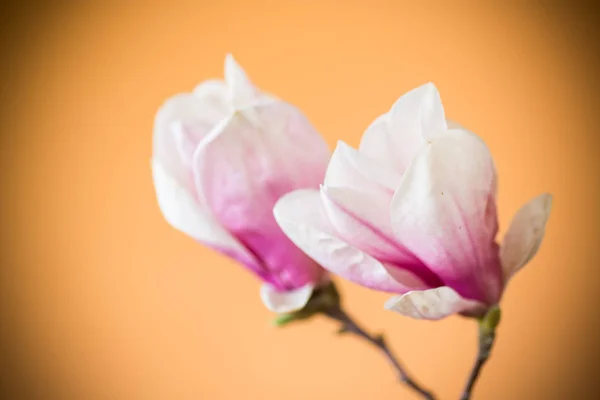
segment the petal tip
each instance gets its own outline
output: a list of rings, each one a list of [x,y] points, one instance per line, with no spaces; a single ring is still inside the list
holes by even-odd
[[[260,296],[263,303],[268,310],[280,314],[288,313],[302,309],[306,305],[312,294],[314,288],[313,284],[309,283],[299,288],[290,291],[282,292],[278,291],[268,283],[264,283],[260,289]]]
[[[298,190],[289,192],[280,197],[275,203],[273,207],[272,213],[277,223],[281,225],[283,223],[287,222],[285,215],[287,211],[287,206],[297,195]]]
[[[551,193],[545,193],[540,196],[543,202],[543,207],[546,214],[549,214],[553,205],[554,197]]]
[[[439,95],[439,91],[437,87],[432,81],[429,81],[414,89],[415,92],[422,92],[423,94],[430,95]]]
[[[278,199],[273,207],[273,214],[278,224],[287,223],[292,223],[292,221],[286,216],[296,209],[297,202],[304,201],[305,197],[310,195],[317,191],[314,189],[298,189],[287,193],[282,196]]]
[[[515,215],[504,237],[500,251],[500,257],[503,269],[504,279],[507,281],[529,262],[537,253],[540,247],[545,234],[547,222],[549,218],[553,202],[553,195],[549,193],[543,193],[524,205]]]
[[[336,145],[336,146],[335,150],[340,149],[346,149],[351,146],[347,144],[347,143],[340,139],[341,140],[337,140]]]
[[[248,79],[244,70],[239,63],[233,56],[231,53],[228,53],[225,58],[225,64],[224,71],[225,81],[230,85],[234,84],[239,81],[244,81]]]
[[[225,69],[238,67],[239,65],[232,54],[233,53],[228,52],[225,57]]]
[[[384,304],[383,308],[386,310],[393,310],[394,307],[398,302],[402,296],[394,296],[390,298],[389,298]]]
[[[341,152],[344,146],[344,142],[341,140],[337,140],[336,143],[333,153],[334,154]],[[330,165],[331,163],[331,159],[329,163]]]
[[[415,319],[438,320],[445,318],[453,314],[467,311],[472,312],[478,311],[485,307],[482,303],[474,300],[469,300],[462,297],[453,289],[446,286],[420,291],[412,291],[400,296],[395,296],[391,298],[385,303],[384,308]]]

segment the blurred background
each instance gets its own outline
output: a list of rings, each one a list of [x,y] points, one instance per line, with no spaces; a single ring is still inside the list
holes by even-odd
[[[447,115],[481,135],[490,147],[498,166],[501,234],[518,207],[545,190],[556,196],[546,238],[536,258],[511,282],[502,304],[504,313],[494,353],[477,386],[474,399],[591,399],[597,386],[599,316],[596,307],[600,267],[597,246],[600,230],[598,163],[599,51],[595,38],[598,13],[593,7],[564,2],[477,2],[321,1],[73,2],[24,2],[18,6],[2,4],[0,85],[1,269],[2,399],[151,399],[418,399],[395,381],[391,369],[376,351],[352,337],[337,337],[335,324],[320,318],[278,330],[269,324],[272,317],[258,299],[259,282],[232,261],[202,247],[164,222],[157,205],[149,167],[154,113],[168,96],[190,90],[203,79],[222,77],[224,55],[231,51],[257,85],[300,107],[333,147],[339,138],[356,146],[364,129],[403,93],[430,80],[441,92]],[[388,296],[340,281],[348,309],[371,330],[382,330],[409,369],[443,399],[457,399],[476,354],[476,325],[456,316],[438,323],[411,321],[381,308]]]

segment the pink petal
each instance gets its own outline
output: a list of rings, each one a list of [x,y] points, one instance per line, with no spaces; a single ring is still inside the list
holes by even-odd
[[[368,190],[388,193],[390,198],[398,184],[400,180],[400,175],[382,165],[377,161],[357,151],[342,141],[338,141],[328,166],[324,182],[326,186],[335,187],[345,187],[362,190]]]
[[[426,140],[446,130],[446,125],[442,103],[437,89],[431,82],[410,91],[399,98],[388,113],[377,118],[367,129],[362,138],[359,149],[367,155],[384,163],[395,170],[399,174],[403,173],[422,146],[426,144]]]
[[[288,313],[302,309],[306,305],[312,294],[314,286],[312,283],[307,284],[297,289],[286,291],[278,291],[275,287],[265,282],[260,289],[260,296],[263,303],[269,310],[279,314]]]
[[[283,195],[297,188],[317,187],[322,181],[329,156],[329,151],[324,141],[300,112],[289,104],[279,102],[238,111],[214,129],[198,148],[194,157],[194,173],[199,194],[220,223],[243,243],[260,259],[276,281],[271,282],[280,289],[292,289],[316,280],[322,272],[320,268],[297,248],[281,231],[272,214],[273,205]]]
[[[532,200],[521,208],[516,214],[503,240],[500,251],[500,257],[503,267],[504,279],[507,280],[511,277],[534,257],[538,250],[544,237],[546,224],[549,217],[553,198],[551,194],[542,194]]]
[[[219,224],[195,198],[195,194],[185,187],[180,185],[175,178],[171,176],[158,160],[153,160],[152,165],[153,179],[159,206],[167,222],[176,229],[190,236],[200,242],[230,256],[247,265],[256,272],[260,274],[260,267],[251,253]]]
[[[226,82],[218,80],[208,80],[203,82],[194,89],[193,93],[178,94],[167,100],[158,111],[155,120],[154,128],[153,151],[154,155],[175,178],[182,183],[188,184],[190,177],[189,170],[193,152],[200,142],[212,129],[216,125],[236,109],[247,107],[254,104],[262,104],[274,101],[274,97],[261,93],[248,79],[245,73],[229,54],[225,62],[225,68]]]
[[[397,238],[432,270],[440,276],[447,286],[451,286],[464,297],[492,303],[498,301],[502,288],[502,274],[498,257],[498,247],[495,242],[497,226],[494,192],[496,176],[493,161],[485,144],[476,136],[467,131],[453,130],[442,136],[432,139],[416,158],[406,172],[394,196],[391,207],[392,225]]]
[[[405,316],[417,319],[438,320],[456,313],[481,314],[486,309],[486,305],[480,302],[463,298],[456,291],[450,287],[445,286],[437,288],[421,291],[412,291],[403,295],[390,298],[385,304],[384,308],[397,312]]]
[[[411,290],[429,288],[415,275],[406,270],[400,271],[392,278],[384,265],[371,256],[342,240],[338,237],[323,214],[321,206],[321,200],[319,192],[315,190],[297,190],[282,197],[276,204],[274,208],[274,215],[280,227],[296,245],[317,262],[326,269],[344,278],[364,286],[383,291],[401,293]]]
[[[418,276],[431,287],[442,285],[441,280],[433,273],[413,254],[397,240],[393,232],[389,214],[390,200],[388,196],[378,196],[374,193],[363,192],[347,188],[334,188],[322,187],[321,195],[325,213],[330,223],[339,237],[343,240],[383,262],[389,272],[394,276],[397,270],[407,270]]]
[[[399,245],[392,231],[388,212],[392,196],[383,196],[378,193],[371,193],[348,188],[322,186],[321,193],[323,208],[330,224],[341,238],[356,247],[373,255],[378,258],[387,258],[393,256],[397,253],[407,253],[404,248]],[[409,252],[405,259],[413,259]]]

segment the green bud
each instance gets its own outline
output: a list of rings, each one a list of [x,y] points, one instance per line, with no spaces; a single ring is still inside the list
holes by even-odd
[[[278,315],[272,322],[274,326],[284,326],[292,322],[307,319],[315,315],[323,312],[335,306],[339,305],[340,297],[338,292],[332,281],[326,285],[318,288],[314,291],[304,308],[300,310],[290,313]]]
[[[501,320],[501,309],[497,306],[493,306],[495,307],[490,308],[484,317],[480,321],[480,326],[481,330],[485,335],[489,335],[494,333]]]
[[[294,315],[295,314],[283,314],[279,315],[272,321],[273,325],[278,326],[283,326],[288,324],[296,319]]]

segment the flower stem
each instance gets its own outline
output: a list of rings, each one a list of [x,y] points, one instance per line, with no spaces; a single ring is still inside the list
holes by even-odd
[[[479,321],[479,341],[477,357],[470,374],[466,385],[460,400],[470,400],[474,386],[479,377],[483,367],[487,361],[489,359],[496,335],[495,331],[500,319],[500,312],[499,308],[492,308],[484,318]]]
[[[327,309],[322,313],[326,316],[341,323],[340,333],[351,333],[365,340],[379,349],[385,356],[393,367],[397,374],[400,381],[421,395],[424,399],[435,400],[434,394],[420,386],[413,378],[411,378],[387,345],[382,335],[371,335],[362,328],[338,305]]]

